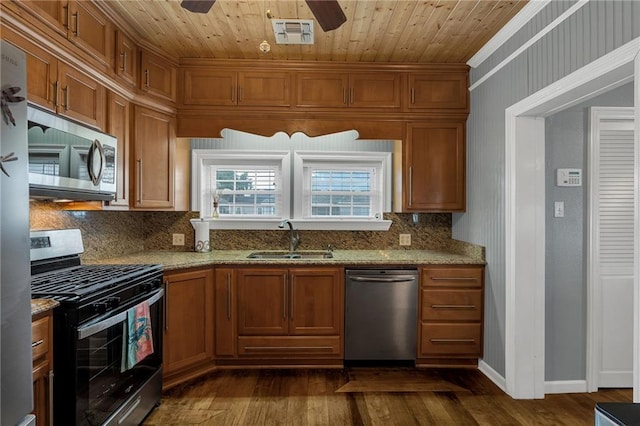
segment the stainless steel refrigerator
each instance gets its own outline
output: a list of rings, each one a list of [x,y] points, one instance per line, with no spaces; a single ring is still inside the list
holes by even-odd
[[[35,424],[34,417],[29,414],[33,408],[32,360],[31,339],[29,213],[27,138],[26,63],[25,54],[14,46],[0,40],[1,61],[0,68],[1,107],[0,132],[0,313],[1,320],[0,333],[0,425],[5,426]]]

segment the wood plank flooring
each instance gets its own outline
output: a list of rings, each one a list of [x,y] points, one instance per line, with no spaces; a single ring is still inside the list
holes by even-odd
[[[544,400],[513,400],[477,370],[390,368],[384,369],[362,368],[347,368],[331,370],[314,369],[284,370],[229,370],[219,371],[166,392],[160,404],[145,421],[143,425],[337,425],[398,425],[594,425],[594,407],[596,402],[632,402],[632,391],[611,389],[593,393],[548,395]]]

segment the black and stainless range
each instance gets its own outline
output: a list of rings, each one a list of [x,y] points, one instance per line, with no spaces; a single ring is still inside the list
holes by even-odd
[[[162,269],[160,265],[109,265],[103,264],[81,265],[79,254],[84,251],[80,231],[76,229],[31,232],[31,280],[32,298],[53,298],[61,303],[54,311],[54,402],[54,425],[138,425],[159,402],[162,388],[162,352],[163,306]],[[124,362],[130,342],[127,337],[128,310],[144,302],[148,302],[153,352],[129,369]]]

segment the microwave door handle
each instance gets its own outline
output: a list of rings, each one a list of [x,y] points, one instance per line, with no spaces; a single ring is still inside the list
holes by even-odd
[[[82,327],[77,330],[77,336],[78,340],[82,340],[124,321],[127,319],[127,309],[114,316],[111,316],[99,322]],[[159,301],[164,296],[164,289],[159,289],[155,294],[146,300],[150,306]],[[138,304],[131,306],[132,307]]]
[[[93,184],[96,186],[100,183],[104,167],[104,150],[100,142],[96,139],[92,144],[89,150],[88,154],[87,165],[89,176]],[[96,149],[99,157],[99,167],[97,167],[97,171],[94,163],[96,151]]]

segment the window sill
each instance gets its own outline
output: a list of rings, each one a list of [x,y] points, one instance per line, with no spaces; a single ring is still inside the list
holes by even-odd
[[[335,220],[300,220],[292,219],[291,221],[295,229],[300,230],[326,230],[349,231],[387,231],[392,224],[392,220],[355,220],[351,219]],[[202,220],[208,222],[211,230],[219,229],[224,230],[278,230],[281,219],[241,219],[215,218],[203,218]],[[191,219],[192,223],[200,222],[202,219]]]

